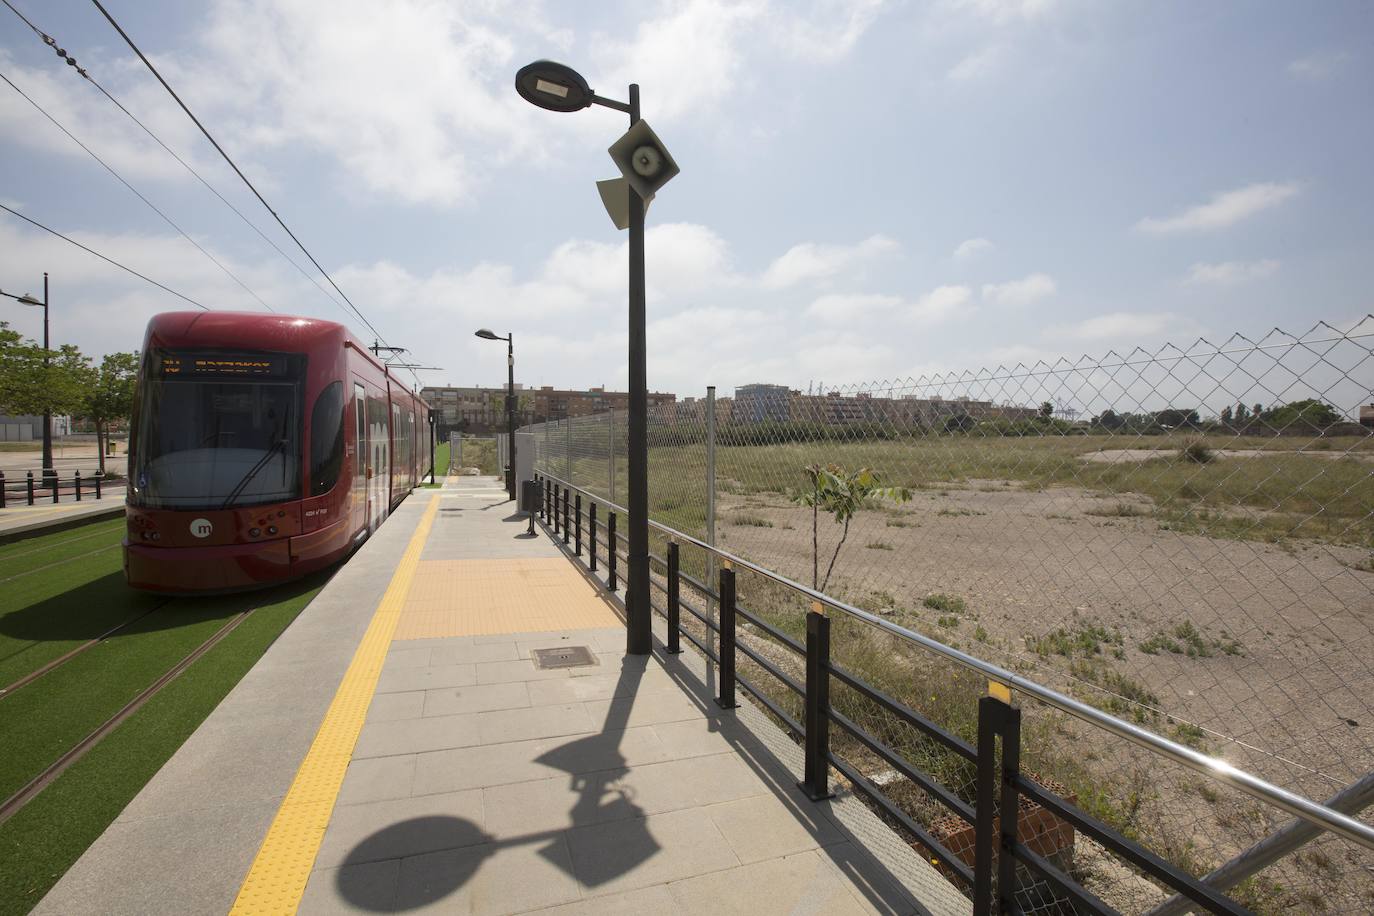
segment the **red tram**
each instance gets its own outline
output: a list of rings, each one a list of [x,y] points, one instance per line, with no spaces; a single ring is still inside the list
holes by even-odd
[[[228,312],[173,312],[153,317],[146,332],[130,441],[124,565],[127,583],[135,588],[174,593],[215,592],[257,587],[302,575],[332,564],[367,537],[414,487],[428,466],[428,405],[398,380],[342,325],[312,318]]]

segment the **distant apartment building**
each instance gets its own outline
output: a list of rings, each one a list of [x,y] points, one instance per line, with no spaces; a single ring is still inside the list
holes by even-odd
[[[787,386],[768,384],[751,384],[735,388],[733,403],[733,417],[736,422],[757,423],[768,421],[788,421],[791,417],[791,401],[794,393]]]
[[[505,430],[507,420],[505,400],[507,387],[478,387],[431,386],[422,389],[421,395],[439,414],[439,425],[448,430],[458,429],[478,435]],[[516,383],[517,421],[519,425],[628,409],[628,393],[607,391],[600,387],[583,390],[563,390],[548,386],[532,389]],[[677,398],[673,393],[650,392],[647,399],[651,409],[673,404]]]

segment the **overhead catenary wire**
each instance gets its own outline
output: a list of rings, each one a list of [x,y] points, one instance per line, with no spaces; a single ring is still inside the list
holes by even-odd
[[[116,170],[106,162],[4,74],[0,71],[0,78],[90,156],[177,232],[270,312],[276,311],[240,278],[210,252],[194,239],[162,210],[131,184]]]
[[[85,251],[140,279],[205,311],[212,311],[211,308],[85,245],[0,202],[0,208],[32,225]]]
[[[39,28],[8,0],[0,0],[21,20],[29,27],[44,44],[50,47],[70,66],[131,120],[242,221],[289,263],[303,277],[308,280],[334,305],[347,313],[347,309],[307,271],[237,207],[98,81],[57,43],[56,39]]]
[[[292,240],[347,304],[360,321],[379,338],[386,340],[366,318],[284,221],[176,92],[152,63],[99,0],[92,0],[93,4],[187,115],[216,150]]]

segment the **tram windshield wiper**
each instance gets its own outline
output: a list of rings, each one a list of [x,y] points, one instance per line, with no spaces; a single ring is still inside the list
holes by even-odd
[[[231,491],[221,506],[221,510],[230,508],[252,481],[278,452],[283,453],[283,464],[285,464],[285,448],[288,443],[286,432],[290,419],[290,410],[288,406],[283,415],[281,424],[277,435],[262,456],[244,475]]]

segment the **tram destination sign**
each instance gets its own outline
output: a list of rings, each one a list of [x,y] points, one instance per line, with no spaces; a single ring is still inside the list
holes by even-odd
[[[266,377],[284,377],[290,375],[290,359],[284,354],[170,351],[159,351],[155,357],[154,373],[160,377],[241,376]]]

